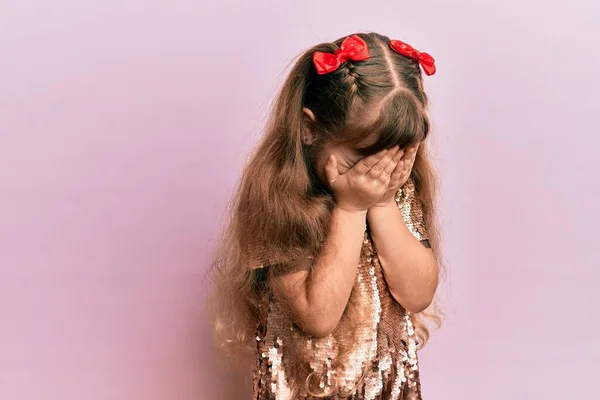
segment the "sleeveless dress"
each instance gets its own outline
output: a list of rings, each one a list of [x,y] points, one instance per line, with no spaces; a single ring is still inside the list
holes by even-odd
[[[417,340],[414,329],[411,314],[393,299],[383,275],[383,271],[367,227],[365,233],[356,279],[352,293],[368,317],[366,322],[357,326],[351,349],[344,366],[334,366],[340,344],[333,334],[323,338],[314,338],[301,331],[292,321],[285,308],[281,306],[268,290],[263,295],[264,305],[256,334],[256,364],[254,372],[254,400],[338,399],[385,400],[421,400],[421,392],[417,354]],[[396,200],[409,230],[420,241],[428,240],[424,223],[421,203],[416,195],[414,181],[410,180],[399,190]],[[292,393],[289,382],[291,368],[286,359],[286,351],[303,351],[307,356],[311,372],[311,382],[315,382],[318,393],[303,391]]]

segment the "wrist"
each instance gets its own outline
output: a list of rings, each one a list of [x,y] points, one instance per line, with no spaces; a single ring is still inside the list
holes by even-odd
[[[398,206],[394,199],[393,201],[388,201],[384,203],[379,203],[369,208],[367,215],[369,219],[374,217],[377,218],[377,215],[388,216],[392,215],[394,213],[398,212]]]
[[[382,208],[397,208],[398,206],[394,198],[390,198],[392,199],[387,199],[376,203],[372,206],[371,206],[369,210],[373,209]]]
[[[353,209],[353,208],[336,205],[335,210],[337,213],[351,217],[365,217],[368,211],[367,209],[361,210],[363,209]]]

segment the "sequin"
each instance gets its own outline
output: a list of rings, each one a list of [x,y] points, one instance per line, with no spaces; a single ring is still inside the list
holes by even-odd
[[[264,298],[263,317],[257,330],[256,342],[257,348],[256,367],[254,373],[254,400],[302,400],[317,399],[304,388],[294,394],[289,384],[293,366],[286,364],[286,351],[302,352],[310,372],[309,383],[312,392],[318,391],[319,398],[332,400],[340,397],[342,393],[352,400],[422,400],[418,366],[417,341],[411,315],[407,312],[393,299],[385,282],[383,271],[367,227],[352,295],[358,304],[362,304],[369,319],[356,328],[355,339],[345,365],[336,364],[341,346],[333,335],[323,338],[312,338],[296,328],[285,309],[266,292]],[[398,206],[411,233],[419,240],[428,240],[420,201],[415,196],[414,182],[410,179],[398,193],[396,199]],[[269,261],[258,258],[257,265],[267,265]]]

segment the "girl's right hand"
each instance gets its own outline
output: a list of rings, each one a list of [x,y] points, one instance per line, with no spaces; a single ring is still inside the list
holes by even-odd
[[[338,207],[347,211],[355,212],[360,211],[366,211],[379,200],[386,191],[392,174],[401,158],[402,154],[397,146],[389,150],[385,149],[377,153],[362,159],[346,173],[340,174],[337,167],[337,158],[331,154],[325,166],[325,175],[334,195],[335,200]]]

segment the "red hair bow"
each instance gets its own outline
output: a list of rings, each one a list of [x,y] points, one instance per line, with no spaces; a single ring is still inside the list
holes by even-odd
[[[426,75],[432,75],[436,72],[435,61],[433,57],[427,53],[418,51],[411,46],[401,41],[397,40],[390,40],[390,46],[393,50],[402,55],[406,56],[419,62],[424,71]]]
[[[355,61],[360,61],[368,59],[370,57],[367,45],[364,40],[357,35],[354,35],[346,38],[338,49],[333,53],[326,53],[317,51],[313,53],[313,62],[317,72],[319,75],[330,73],[337,70],[341,65],[341,64],[350,60]]]

